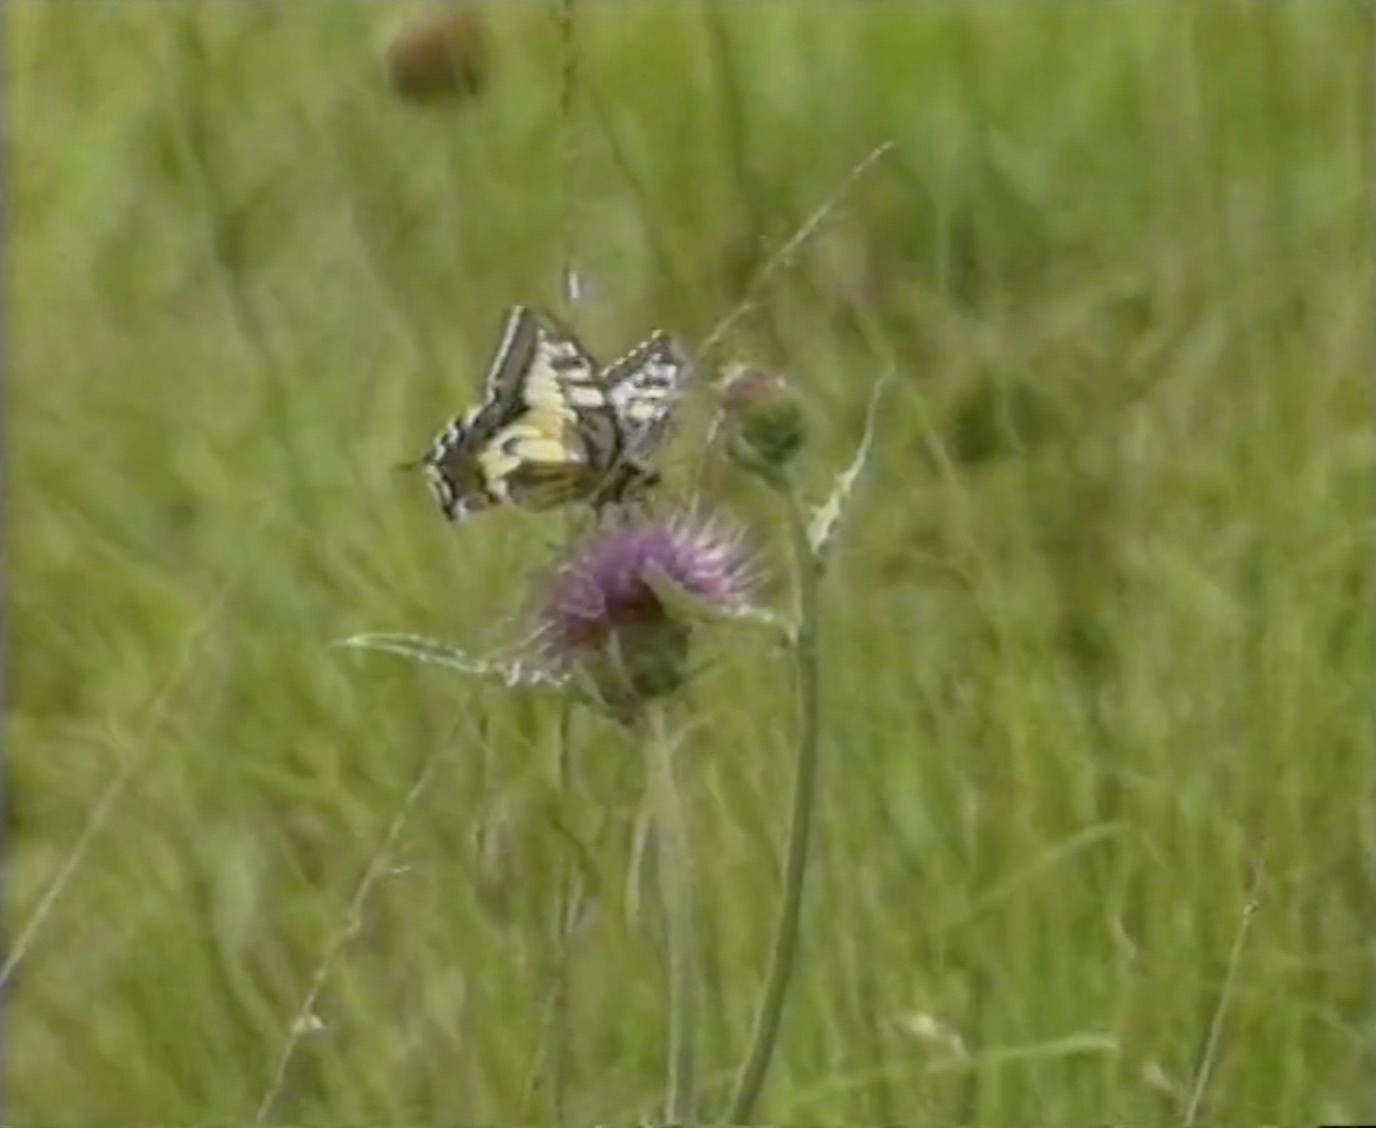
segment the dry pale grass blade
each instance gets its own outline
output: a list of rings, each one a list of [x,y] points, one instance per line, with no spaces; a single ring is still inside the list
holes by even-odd
[[[423,663],[441,666],[474,676],[500,680],[507,688],[561,688],[568,684],[568,679],[519,660],[504,662],[476,657],[449,642],[406,633],[368,632],[335,641],[336,646],[395,654]]]
[[[791,265],[802,247],[831,215],[857,182],[881,159],[897,147],[894,141],[888,140],[875,147],[851,169],[836,190],[807,218],[794,235],[768,259],[748,288],[743,300],[709,332],[699,350],[699,357],[705,356],[717,346],[740,319],[752,310],[764,285],[780,271]]]
[[[850,464],[837,478],[836,483],[828,500],[813,513],[807,532],[808,541],[814,556],[819,562],[824,561],[832,545],[841,520],[852,502],[855,487],[872,453],[879,405],[884,391],[893,374],[890,369],[876,381],[870,397],[863,434],[855,455]]]

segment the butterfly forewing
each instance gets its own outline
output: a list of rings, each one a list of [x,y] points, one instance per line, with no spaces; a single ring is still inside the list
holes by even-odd
[[[460,520],[474,512],[511,499],[511,478],[530,458],[549,458],[577,419],[559,392],[564,378],[590,379],[599,365],[562,326],[545,326],[528,307],[516,307],[509,313],[484,382],[484,402],[450,423],[438,436],[424,462],[431,488],[443,512],[452,520]]]

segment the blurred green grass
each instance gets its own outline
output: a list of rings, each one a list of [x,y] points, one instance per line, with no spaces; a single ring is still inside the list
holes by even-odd
[[[891,361],[898,373],[868,481],[828,590],[826,784],[800,975],[762,1118],[778,1123],[1091,1123],[1181,1120],[1260,855],[1266,871],[1203,1111],[1213,1123],[1295,1124],[1370,1118],[1375,1100],[1371,717],[1371,9],[1354,5],[595,5],[577,9],[584,100],[566,131],[557,116],[562,49],[552,6],[491,4],[492,81],[477,101],[421,110],[388,97],[375,58],[379,32],[408,9],[386,5],[43,4],[5,4],[10,105],[9,745],[14,783],[7,915],[13,943],[106,803],[89,847],[22,953],[7,1043],[12,1124],[244,1121],[258,1107],[292,1018],[421,763],[444,755],[401,836],[401,874],[381,882],[332,970],[272,1115],[291,1123],[529,1123],[551,1115],[541,1024],[555,957],[549,918],[560,871],[599,820],[637,797],[615,735],[589,720],[575,734],[591,795],[561,800],[549,791],[556,721],[542,704],[327,643],[368,628],[478,639],[547,562],[557,528],[519,515],[454,530],[440,523],[420,482],[391,470],[469,398],[506,304],[556,301],[565,233],[564,146],[577,149],[572,235],[595,297],[575,314],[595,350],[610,354],[657,325],[698,338],[740,301],[755,271],[875,144],[899,145],[764,295],[732,346],[795,372],[809,394],[818,491],[857,440],[870,382]],[[789,761],[785,680],[766,653],[723,646],[692,697],[702,726],[685,769],[698,850],[707,1071],[726,1073],[742,1054],[772,918]],[[571,953],[571,1029],[564,1039],[571,1120],[628,1116],[657,1099],[664,1055],[661,975],[652,934],[625,922],[628,820],[592,853],[599,908]],[[953,1056],[921,1015],[959,1034],[968,1056]],[[744,512],[762,514],[757,498],[723,485]]]

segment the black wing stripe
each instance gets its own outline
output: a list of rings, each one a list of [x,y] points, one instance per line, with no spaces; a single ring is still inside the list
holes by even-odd
[[[499,403],[509,411],[517,406],[522,377],[532,361],[539,341],[540,328],[532,311],[525,307],[516,306],[509,312],[499,343],[488,370],[485,382],[487,401]]]

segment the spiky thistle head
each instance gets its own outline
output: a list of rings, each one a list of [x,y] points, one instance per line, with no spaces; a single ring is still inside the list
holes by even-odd
[[[710,613],[729,615],[746,610],[760,578],[742,530],[691,510],[667,516],[646,516],[598,529],[571,549],[542,592],[535,611],[535,639],[542,661],[557,672],[579,674],[588,680],[600,700],[619,716],[633,713],[638,704],[675,691],[686,679],[691,623],[682,606],[691,603]]]

